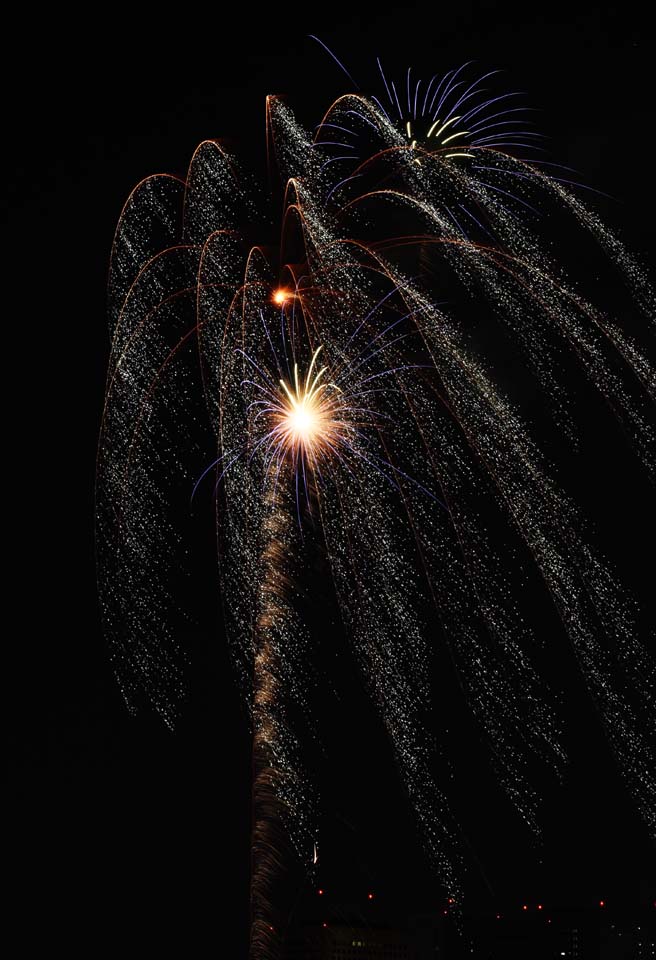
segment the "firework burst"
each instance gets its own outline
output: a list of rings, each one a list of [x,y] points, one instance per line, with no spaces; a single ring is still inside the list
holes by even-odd
[[[499,146],[505,149],[519,148],[529,150],[539,149],[534,142],[544,136],[534,131],[525,115],[531,111],[529,107],[518,105],[515,98],[524,96],[520,91],[506,92],[491,96],[483,83],[502,72],[494,69],[472,79],[472,61],[450,70],[441,77],[436,73],[426,82],[423,78],[415,79],[409,66],[402,80],[394,80],[385,74],[381,60],[377,57],[376,62],[384,90],[380,97],[372,93],[370,98],[388,122],[395,127],[411,150],[420,147],[427,151],[441,151],[446,158],[475,156],[469,148]],[[358,131],[351,127],[328,123],[325,132],[333,131],[346,134],[351,138],[348,143],[330,143],[335,146],[357,151],[363,145],[358,143]],[[331,50],[318,37],[311,37],[324,48],[358,90],[359,85]],[[356,109],[351,109],[346,116],[358,118],[375,129]],[[340,139],[333,133],[333,140]]]
[[[276,386],[267,374],[262,374],[263,383],[258,384],[264,398],[252,402],[257,409],[255,420],[264,419],[266,425],[264,435],[258,442],[266,447],[265,475],[274,474],[276,487],[283,464],[290,464],[298,487],[301,481],[307,494],[307,479],[310,472],[316,477],[321,475],[321,464],[327,465],[333,456],[340,456],[340,449],[353,450],[354,416],[359,410],[349,404],[348,399],[336,384],[323,379],[329,367],[317,368],[317,359],[322,349],[321,345],[314,351],[305,377],[299,379],[298,362],[293,365],[293,377],[290,384],[282,377]],[[254,362],[255,369],[262,372]]]
[[[492,531],[498,530],[540,574],[555,604],[589,690],[638,806],[653,830],[656,793],[648,721],[654,666],[634,634],[630,610],[608,568],[586,544],[579,512],[557,484],[527,420],[498,388],[491,370],[472,347],[468,319],[480,311],[494,320],[520,355],[557,421],[576,444],[576,407],[555,361],[566,352],[618,417],[642,463],[653,467],[653,430],[644,397],[654,390],[654,374],[645,352],[604,312],[576,292],[530,225],[535,198],[549,197],[592,234],[625,277],[638,304],[649,314],[654,298],[643,272],[610,233],[558,179],[508,152],[512,119],[492,115],[499,104],[461,69],[422,86],[406,78],[405,97],[382,75],[391,105],[355,93],[335,101],[312,137],[276,97],[267,99],[267,129],[286,188],[277,269],[239,237],[239,221],[252,202],[235,160],[213,141],[197,148],[186,179],[150,177],[129,198],[117,229],[110,276],[111,358],[98,458],[98,546],[102,610],[119,681],[130,704],[144,691],[170,724],[183,689],[179,647],[173,624],[175,570],[186,550],[180,489],[197,494],[210,481],[216,494],[221,581],[227,631],[250,710],[253,728],[252,958],[278,955],[285,918],[282,880],[288,871],[311,872],[316,861],[316,799],[292,717],[297,710],[309,718],[307,661],[312,642],[293,597],[305,550],[304,527],[311,518],[329,559],[339,603],[353,651],[382,719],[436,872],[453,901],[462,901],[463,845],[444,785],[437,780],[430,710],[430,667],[435,649],[447,647],[465,696],[486,738],[500,783],[531,831],[539,832],[541,786],[562,773],[567,756],[557,699],[539,674],[536,638],[517,592],[522,563],[498,546]],[[335,157],[325,132],[342,128],[349,157]],[[211,432],[201,428],[193,398],[204,395]],[[461,299],[445,305],[441,290],[447,281]]]

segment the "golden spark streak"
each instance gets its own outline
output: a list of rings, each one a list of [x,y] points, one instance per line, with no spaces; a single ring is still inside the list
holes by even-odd
[[[439,137],[442,132],[449,126],[453,123],[461,118],[460,116],[456,116],[445,122],[435,134],[435,138]],[[439,121],[439,120],[431,127],[431,132]]]
[[[306,378],[306,391],[316,360],[317,356],[322,349],[322,345],[317,348],[317,349],[313,354]]]
[[[443,140],[442,143],[445,144],[456,137],[464,135],[469,133],[469,131],[463,130],[462,131],[458,131],[452,134],[448,137]]]

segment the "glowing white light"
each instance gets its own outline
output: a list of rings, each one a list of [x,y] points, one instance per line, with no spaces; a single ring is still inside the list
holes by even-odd
[[[316,430],[316,416],[304,405],[289,411],[288,418],[289,428],[300,440],[307,441]]]

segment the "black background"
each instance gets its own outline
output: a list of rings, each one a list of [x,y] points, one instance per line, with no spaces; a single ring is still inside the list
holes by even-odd
[[[25,273],[12,323],[19,344],[10,360],[23,375],[13,405],[25,411],[31,469],[19,474],[26,501],[21,522],[20,627],[11,643],[26,655],[26,683],[14,715],[8,831],[13,851],[12,884],[28,917],[24,937],[43,933],[74,950],[111,938],[124,945],[137,940],[152,949],[172,942],[230,941],[243,956],[247,916],[250,757],[247,724],[223,644],[218,608],[210,599],[192,644],[189,703],[175,734],[147,711],[130,718],[112,676],[99,626],[93,553],[93,473],[107,353],[105,289],[108,256],[117,217],[132,186],[151,172],[183,173],[198,141],[223,136],[243,155],[265,157],[264,96],[283,93],[302,119],[312,124],[344,85],[339,71],[307,34],[321,35],[365,86],[377,54],[398,73],[411,62],[422,75],[469,60],[506,70],[508,88],[527,90],[555,158],[582,171],[581,179],[617,199],[590,201],[645,261],[653,260],[650,69],[654,52],[640,7],[630,3],[598,9],[584,4],[517,5],[463,2],[455,6],[424,4],[391,11],[340,6],[284,8],[259,17],[252,9],[206,10],[197,7],[139,17],[112,8],[72,22],[61,15],[11,32],[22,63],[9,88],[20,126],[10,146],[8,241]],[[544,849],[536,851],[493,791],[478,790],[475,771],[463,792],[462,814],[493,894],[482,883],[471,909],[527,899],[587,905],[602,897],[620,904],[644,898],[654,866],[653,848],[625,792],[583,694],[570,705],[575,741],[571,775],[548,809]],[[389,917],[441,907],[439,889],[429,876],[382,734],[365,708],[357,715],[341,713],[326,774],[325,861],[319,880],[336,897],[363,903],[370,887]],[[653,621],[649,558],[654,529],[652,492],[619,440],[590,424],[589,457],[577,489],[628,584],[642,603],[645,638]],[[45,721],[38,706],[51,705]]]

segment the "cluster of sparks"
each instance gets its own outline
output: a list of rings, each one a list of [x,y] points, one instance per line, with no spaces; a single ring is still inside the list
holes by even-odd
[[[422,90],[422,79],[418,80],[412,91],[411,68],[407,69],[406,80],[401,97],[393,80],[388,83],[380,59],[378,65],[389,103],[386,108],[377,98],[377,104],[390,123],[397,121],[404,127],[410,147],[415,148],[421,143],[428,148],[443,151],[445,158],[474,156],[468,147],[532,147],[531,140],[541,136],[530,130],[526,119],[516,119],[516,114],[526,114],[529,108],[508,106],[508,100],[521,95],[517,92],[488,97],[482,83],[500,71],[491,71],[470,82],[463,79],[469,64],[448,72],[439,80],[435,74]]]
[[[286,591],[299,573],[304,515],[319,521],[346,630],[387,732],[435,869],[453,899],[462,902],[462,845],[430,732],[430,669],[437,650],[447,648],[471,708],[487,739],[499,781],[531,830],[539,831],[539,797],[545,769],[559,776],[567,760],[558,700],[538,673],[535,636],[516,593],[522,565],[496,550],[490,531],[501,522],[518,557],[529,556],[545,582],[626,780],[648,825],[655,830],[656,791],[648,722],[654,667],[634,632],[630,609],[609,569],[585,542],[576,509],[555,482],[531,430],[470,346],[465,319],[439,303],[435,263],[467,292],[473,311],[482,303],[517,347],[558,425],[576,442],[576,406],[555,359],[566,350],[610,406],[647,470],[654,469],[654,437],[645,400],[655,392],[654,371],[639,344],[564,281],[532,226],[534,205],[554,204],[595,239],[626,279],[635,303],[653,323],[654,297],[642,270],[611,233],[558,178],[516,152],[533,142],[507,109],[458,70],[413,87],[409,70],[403,94],[380,70],[389,103],[358,93],[338,98],[312,137],[279,99],[267,98],[268,133],[284,184],[283,235],[303,244],[304,262],[288,263],[284,242],[275,265],[239,239],[239,223],[251,201],[235,160],[216,142],[200,144],[185,179],[149,177],[130,196],[117,227],[110,275],[111,359],[98,459],[98,556],[103,615],[119,679],[129,704],[143,691],[170,724],[184,690],[181,647],[170,623],[176,603],[172,572],[189,549],[178,491],[214,469],[226,628],[252,711],[256,752],[269,779],[261,790],[268,817],[280,816],[298,853],[310,866],[316,857],[313,789],[304,772],[301,742],[290,720],[292,703],[309,713],[305,661],[312,641]],[[273,924],[259,904],[252,956],[274,955]],[[276,856],[254,882],[265,900]],[[266,861],[266,833],[256,828],[258,857]],[[197,414],[200,395],[207,403],[209,435]],[[421,616],[429,595],[439,628]]]
[[[282,463],[291,461],[295,475],[301,473],[306,476],[307,468],[311,468],[313,472],[320,473],[320,463],[336,453],[338,447],[348,442],[344,432],[348,420],[344,415],[339,388],[333,383],[321,382],[328,368],[324,366],[317,370],[315,364],[322,348],[318,347],[313,355],[305,378],[299,381],[298,364],[294,364],[293,384],[289,385],[284,378],[279,380],[280,389],[276,389],[272,383],[262,387],[265,399],[253,401],[259,408],[257,416],[264,416],[271,422],[271,428],[264,438],[264,442],[268,442],[267,452],[270,466],[274,465],[277,479]]]

